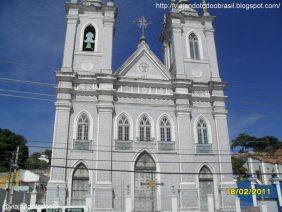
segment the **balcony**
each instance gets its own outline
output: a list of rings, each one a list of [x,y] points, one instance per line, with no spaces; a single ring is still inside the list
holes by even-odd
[[[212,144],[196,144],[196,153],[199,154],[211,154],[213,152],[212,149]]]
[[[115,140],[115,149],[118,150],[132,150],[133,148],[133,142],[130,140],[126,141],[120,140]]]
[[[90,145],[91,141],[89,140],[74,140],[74,145],[73,149],[76,150],[90,150]]]
[[[174,151],[175,149],[175,142],[173,141],[159,141],[158,144],[158,151]]]

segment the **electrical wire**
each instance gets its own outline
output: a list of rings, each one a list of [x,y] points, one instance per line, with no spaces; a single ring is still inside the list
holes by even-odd
[[[1,89],[0,87],[0,91],[4,91],[8,92],[19,93],[26,94],[35,95],[46,96],[50,96],[54,97],[57,95],[51,94],[42,93],[34,92],[28,92],[15,90],[5,89]]]

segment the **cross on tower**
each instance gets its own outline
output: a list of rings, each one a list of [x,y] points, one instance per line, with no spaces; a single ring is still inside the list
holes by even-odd
[[[148,26],[148,25],[152,24],[152,22],[148,22],[145,18],[144,16],[141,16],[138,21],[134,21],[135,24],[136,22],[139,27],[140,29],[141,27],[142,35],[140,39],[140,41],[145,40],[146,40],[145,34],[145,30]]]

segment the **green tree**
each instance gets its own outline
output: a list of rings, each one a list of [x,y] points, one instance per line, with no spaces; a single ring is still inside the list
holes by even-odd
[[[251,145],[252,147],[255,152],[259,152],[274,153],[278,148],[282,146],[282,144],[276,137],[272,136],[266,136],[264,137],[256,139],[253,143],[252,141]]]
[[[231,147],[233,150],[240,147],[239,152],[246,152],[250,149],[251,149],[255,152],[259,152],[274,153],[278,148],[282,147],[282,143],[279,140],[279,139],[273,136],[266,136],[259,138],[246,134],[239,134],[232,142]]]
[[[28,153],[29,155],[27,144],[26,146],[27,140],[21,135],[19,135],[7,129],[1,129],[0,127],[0,172],[7,171],[9,170],[9,166],[13,151],[16,151],[17,146],[21,147],[20,148],[19,157],[19,166],[22,167],[28,157]]]
[[[251,147],[250,144],[252,142],[256,140],[258,138],[249,135],[247,134],[241,133],[243,134],[240,134],[233,140],[232,141],[231,147],[233,150],[237,148],[240,148],[239,152],[245,152]]]
[[[239,178],[241,178],[247,174],[247,169],[244,167],[243,166],[246,162],[248,158],[248,156],[247,155],[240,157],[236,157],[234,154],[231,158],[232,163],[233,173],[234,174],[239,176]]]
[[[49,161],[49,163],[47,164],[51,164],[51,160],[52,150],[48,149],[47,148],[44,152],[44,153],[47,157]]]
[[[26,160],[24,168],[29,169],[44,169],[48,168],[48,163],[44,161],[40,160],[39,159],[42,153],[38,152],[33,153],[27,160]]]

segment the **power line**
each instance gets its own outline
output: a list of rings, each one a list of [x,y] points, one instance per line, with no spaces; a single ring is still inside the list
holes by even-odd
[[[98,171],[115,172],[121,172],[138,173],[148,173],[159,174],[176,175],[199,175],[199,173],[195,172],[168,172],[154,171],[150,171],[134,170],[130,170],[114,169],[110,169],[92,168],[88,168],[88,170]],[[51,167],[56,168],[72,169],[76,169],[74,167],[64,166],[59,166],[51,165]],[[234,173],[227,173],[221,172],[223,173],[212,173],[212,175],[234,175]],[[264,173],[267,175],[271,175],[274,173]],[[211,173],[200,173],[203,174],[209,175]],[[84,168],[77,167],[77,169],[83,169],[84,171]],[[276,173],[280,175],[282,173]],[[237,175],[236,172],[235,175]]]
[[[10,60],[0,60],[0,63],[9,64],[17,65],[32,66],[38,66],[36,67],[40,66],[44,67],[46,65],[39,64],[35,64],[25,63],[17,62]],[[49,66],[50,68],[54,68],[59,69],[59,67],[55,66]]]
[[[103,144],[99,145],[93,144],[90,146],[95,147],[105,147],[114,148],[119,146],[113,145],[101,145]],[[49,144],[47,143],[53,144],[53,142],[49,141],[28,141],[28,143],[42,143]],[[150,149],[158,149],[157,144],[157,142],[148,142],[146,143],[152,144],[156,144],[156,146],[154,147],[150,147]],[[181,150],[191,150],[195,151],[195,148],[188,149],[186,148],[181,148]],[[213,150],[216,151],[230,152],[230,150],[223,150],[219,149],[221,150]],[[60,144],[69,144],[69,142],[59,142],[61,143],[57,143]],[[140,149],[139,147],[131,147],[133,148]],[[131,142],[134,143],[134,141]],[[169,141],[166,142],[169,143]],[[138,143],[137,141],[136,143]],[[29,147],[31,147],[30,145]],[[50,146],[49,148],[51,148]]]
[[[56,84],[41,82],[32,81],[26,80],[15,79],[9,78],[0,77],[0,80],[5,81],[7,81],[19,83],[25,83],[37,85],[48,86],[54,87]]]
[[[158,163],[162,164],[193,164],[198,163],[202,164],[203,163],[220,164],[232,164],[232,160],[231,162],[224,161],[220,162],[216,161],[199,161],[201,162],[195,161],[158,161]],[[107,162],[128,163],[137,162],[133,160],[113,160],[115,159],[110,160],[92,159],[83,159],[84,161],[101,162]],[[63,160],[74,161],[78,161],[82,159],[83,158],[70,158],[56,157],[52,157],[51,160]],[[259,162],[253,161],[252,163],[256,164],[261,164],[261,162]],[[4,157],[10,155],[0,155],[0,156]],[[22,156],[18,158],[27,158]],[[8,163],[7,161],[3,161],[1,162],[5,163],[3,162]],[[175,154],[173,155],[177,155],[179,154]],[[36,158],[39,160],[41,159]],[[155,154],[154,152],[153,154]],[[247,164],[247,161],[246,162]]]
[[[35,81],[28,80],[16,79],[10,78],[0,77],[0,80],[9,81],[23,83],[28,83],[40,85],[55,86],[57,85],[53,83],[47,83]],[[228,87],[245,88],[243,89],[250,88],[246,86],[232,85],[228,85]],[[258,96],[259,97],[270,97],[268,96],[260,96],[262,95]],[[257,87],[253,87],[256,89],[257,89]],[[253,91],[251,95],[253,96]],[[1,59],[0,62],[1,64]],[[29,64],[24,64],[27,65]]]
[[[37,100],[48,101],[55,102],[55,100],[39,98],[30,97],[14,95],[6,94],[0,94],[0,95],[10,97],[26,99],[33,100]],[[250,111],[263,114],[278,114],[282,116],[282,114],[278,112],[277,113],[275,112],[262,111],[252,110],[254,109],[250,110],[234,109],[228,109],[228,111],[241,112],[250,112]],[[25,92],[13,91],[14,92],[29,94],[34,95],[47,95],[54,96],[50,94],[37,93],[29,92]],[[150,107],[160,107],[158,106],[150,105]],[[167,113],[167,110],[164,110],[158,109],[158,111],[166,111]],[[273,115],[274,117],[278,117],[277,115]],[[0,89],[0,90],[4,90],[5,89]],[[5,90],[8,91],[9,91],[9,90]],[[12,93],[12,90],[10,90],[11,91]]]
[[[118,172],[125,173],[123,172],[132,173],[149,173],[158,174],[177,175],[199,175],[199,173],[197,172],[167,172],[157,171],[151,170],[153,171],[145,170],[136,170],[118,169],[113,169],[95,168],[87,168],[88,171],[92,170],[93,171],[99,171],[114,172]],[[49,166],[52,168],[61,168],[68,169],[85,170],[85,168],[76,167],[64,166],[54,165]],[[241,173],[225,172],[220,173],[216,172],[213,172],[212,175],[242,175]],[[36,163],[35,163],[30,163],[29,165],[41,165]],[[263,173],[266,175],[273,175],[273,173]],[[205,174],[209,175],[211,173],[200,173],[204,175]],[[17,163],[19,164],[23,164],[28,165],[28,164],[22,163]],[[279,175],[282,174],[282,173],[275,173]]]
[[[214,164],[232,164],[232,162],[222,161],[223,162],[213,161],[200,161],[202,162],[194,161],[159,161],[156,163],[165,164],[193,164],[197,163],[201,164],[205,163]],[[105,162],[122,163],[132,163],[137,161],[131,160],[113,160],[115,159],[109,160],[104,160],[96,159],[98,160],[92,159],[83,159],[84,161],[99,162]],[[53,160],[61,160],[76,161],[83,160],[80,158],[62,158],[54,157],[50,159]],[[261,164],[261,162],[255,162],[255,161],[251,163],[257,164]],[[246,162],[247,164],[247,161]]]
[[[53,88],[56,84],[40,82],[24,80],[17,79],[7,78],[0,77],[0,80],[7,81],[22,83],[27,83],[37,85],[52,86]],[[249,104],[254,105],[267,106],[271,106],[275,105],[280,106],[282,105],[279,103],[278,104],[274,103],[268,103],[249,101],[241,101],[243,100],[237,101],[235,99],[235,101],[231,99],[231,100],[228,101],[231,102],[241,104]],[[38,95],[52,95],[50,94],[46,94],[27,92],[27,94]],[[6,89],[6,91],[13,92],[15,92],[22,93],[18,91],[12,90],[10,90]],[[0,89],[1,90],[5,91],[5,89]],[[21,92],[23,93],[25,93],[26,92]]]
[[[231,156],[233,155],[230,151],[226,150],[212,150],[212,153],[206,153],[208,154],[202,153],[204,154],[190,153],[179,153],[175,151],[166,151],[156,152],[152,154],[163,155],[202,155],[200,156],[212,155],[216,156],[217,155],[226,155]],[[140,153],[140,151],[122,150],[84,150],[80,150],[71,148],[55,147],[38,146],[34,146],[30,145],[32,146],[27,146],[31,148],[44,149],[50,149],[71,150],[79,151],[92,152],[103,152],[120,153],[122,154],[127,153]],[[213,153],[218,151],[219,152],[223,152],[225,151],[230,153]],[[252,156],[262,156],[259,154],[252,154]],[[282,156],[282,155],[278,154],[274,156]],[[195,152],[195,149],[191,149],[191,151],[194,150]],[[108,147],[110,147],[109,145]],[[112,147],[114,147],[113,145]],[[99,148],[99,145],[98,146]]]
[[[55,102],[55,100],[47,99],[40,98],[34,97],[19,96],[15,95],[7,94],[0,94],[0,96],[4,96],[9,97],[19,98],[33,100],[40,100],[44,101]]]
[[[48,96],[56,97],[55,96],[57,95],[51,94],[42,93],[32,92],[27,92],[15,90],[5,89],[1,89],[0,87],[0,91],[4,91],[16,93],[28,94],[33,95]]]
[[[281,106],[282,103],[277,103],[269,102],[271,103],[263,102],[246,101],[240,100],[241,101],[231,100],[233,99],[229,100],[229,104],[231,102],[241,104],[246,104],[262,106]],[[51,86],[55,86],[55,84],[48,83],[36,82],[34,81],[20,80],[8,78],[0,78],[0,80],[5,80],[9,81],[25,83],[29,83],[38,85]],[[35,95],[50,96],[54,96],[56,95],[42,93],[26,92],[19,91],[6,89],[0,89],[0,90],[4,91],[20,93],[27,94]]]
[[[0,63],[9,64],[17,65],[32,66],[41,66],[43,67],[47,65],[37,64],[25,63],[13,61],[14,60],[0,60]],[[240,88],[247,89],[245,88],[251,89],[249,88],[256,89],[257,91],[258,87],[256,86],[254,87],[250,86],[252,87],[248,86],[244,86],[235,84],[226,83],[228,84],[227,88],[229,87]],[[56,66],[48,66],[51,68],[60,69],[60,67]]]

